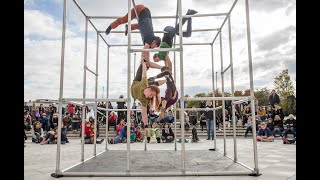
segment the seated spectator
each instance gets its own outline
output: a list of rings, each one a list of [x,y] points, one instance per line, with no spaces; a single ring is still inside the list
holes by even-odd
[[[274,141],[274,136],[272,136],[270,129],[266,127],[266,125],[263,121],[260,125],[261,128],[258,130],[257,137],[257,141],[267,142],[271,142]]]
[[[157,120],[159,116],[155,114],[154,110],[152,109],[150,114],[148,115],[149,123],[149,124],[153,124],[153,122],[157,122]]]
[[[124,125],[122,129],[120,135],[118,135],[113,139],[108,140],[110,144],[114,144],[121,143],[121,142],[126,143],[127,141],[127,125]],[[134,126],[134,122],[132,120],[130,128],[130,142],[134,142],[136,138],[136,130]]]
[[[41,124],[39,121],[35,122],[32,129],[31,128],[32,142],[39,143],[43,140],[44,133],[43,131],[43,127],[42,129]]]
[[[73,118],[72,121],[72,128],[73,132],[77,132],[79,129],[81,121],[81,117],[80,119],[79,114],[75,113]]]
[[[35,116],[37,121],[39,121],[40,115],[38,108],[37,110],[36,108],[34,115]]]
[[[285,122],[284,125],[286,128],[283,135],[283,140],[285,144],[291,144],[295,142],[296,134],[296,120],[294,118],[293,114],[290,114],[288,118]],[[293,142],[289,142],[287,139],[287,136],[288,134],[292,134],[294,138],[291,141]]]
[[[260,106],[257,112],[258,121],[260,122],[265,120],[266,118],[266,113],[265,109],[261,106]]]
[[[117,129],[116,129],[118,137],[119,135],[120,137],[120,134],[122,130],[122,129],[125,125],[125,123],[124,119],[121,119],[118,125],[117,124]]]
[[[184,112],[184,116],[185,126],[185,131],[188,131],[190,127],[189,121],[189,117],[187,112]],[[180,129],[182,127],[180,123]]]
[[[71,119],[70,114],[69,112],[66,112],[66,114],[62,121],[63,123],[63,128],[66,128],[66,132],[67,130],[71,130],[72,126],[71,128],[72,121],[72,117]]]
[[[248,120],[248,117],[251,116],[251,110],[248,104],[246,107],[245,105],[245,107],[242,114],[243,114],[242,120],[243,124],[243,128],[245,126]]]
[[[188,115],[189,115],[190,124],[195,126],[197,123],[197,112],[192,110],[191,110]],[[194,108],[195,108],[195,106],[191,107]]]
[[[141,127],[139,126],[136,127],[136,133],[135,131],[136,135],[136,141],[139,142],[143,142],[144,138],[144,137],[141,131]]]
[[[56,143],[57,135],[57,130],[58,128],[53,129],[55,130],[48,131],[46,135],[45,135],[43,139],[40,143],[40,145],[47,144],[54,144]]]
[[[58,126],[58,114],[56,113],[55,112],[52,116],[52,118],[50,122],[50,125],[52,129],[53,129]]]
[[[105,139],[98,140],[99,136],[99,123],[96,124],[96,133],[94,129],[95,127],[94,120],[91,116],[89,119],[90,125],[90,136],[91,144],[95,143],[94,142],[94,137],[96,134],[96,142],[97,144],[101,144],[104,140]]]
[[[24,114],[24,129],[28,131],[32,130],[31,129],[32,122],[31,117],[28,112],[29,111],[25,111]]]
[[[116,113],[113,111],[112,111],[109,116],[108,119],[108,132],[109,130],[110,125],[113,125],[114,127],[114,131],[116,131],[117,117]]]
[[[274,103],[274,108],[275,106],[274,110],[273,114],[274,112],[273,116],[276,117],[274,116],[279,115],[281,120],[284,120],[284,115],[283,110],[279,104],[278,106],[277,102],[275,105]]]
[[[167,114],[165,118],[165,123],[172,124],[175,120],[174,116],[171,109],[169,109]]]
[[[171,128],[168,123],[165,123],[163,128],[162,130],[162,134],[161,138],[163,143],[169,143],[173,141],[174,139],[174,134]]]
[[[42,125],[43,130],[47,132],[50,130],[49,123],[49,119],[47,117],[46,113],[42,113],[42,115],[39,119],[39,121]]]
[[[252,134],[253,130],[252,128],[253,126],[252,118],[253,117],[249,116],[247,123],[246,131],[244,137],[247,137],[247,135],[249,132],[249,130]],[[258,128],[258,120],[256,120],[256,131]]]
[[[269,131],[274,132],[274,124],[272,118],[268,118],[268,120],[267,127],[271,130]]]
[[[283,128],[283,122],[280,117],[279,115],[276,115],[274,119],[274,129],[273,136],[277,136],[275,135],[278,134],[282,137],[283,135],[282,133],[284,129]]]
[[[160,131],[157,127],[157,123],[155,121],[152,125],[152,128],[148,128],[147,142],[150,143],[160,143]]]

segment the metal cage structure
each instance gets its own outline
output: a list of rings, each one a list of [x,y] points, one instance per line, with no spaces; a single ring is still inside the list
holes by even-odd
[[[253,140],[254,168],[251,168],[238,161],[236,135],[235,104],[251,101],[252,118],[255,119],[255,110],[253,78],[251,47],[250,25],[249,12],[249,0],[245,0],[247,44],[248,48],[248,59],[250,82],[250,96],[244,97],[234,97],[234,90],[233,67],[232,49],[231,28],[231,20],[230,22],[231,12],[239,0],[235,0],[228,12],[224,13],[188,15],[182,15],[182,4],[181,0],[177,0],[177,11],[175,16],[152,16],[153,19],[175,18],[177,22],[182,22],[182,18],[189,17],[225,16],[223,22],[219,28],[207,29],[196,29],[191,32],[204,31],[217,31],[212,43],[183,43],[183,38],[179,35],[179,44],[176,44],[176,38],[174,38],[173,48],[162,48],[161,51],[174,51],[174,79],[176,79],[176,51],[180,53],[180,102],[187,101],[213,100],[213,112],[214,122],[216,121],[215,110],[222,108],[222,113],[225,114],[225,100],[232,100],[232,105],[234,153],[232,157],[227,156],[226,145],[226,119],[223,115],[223,134],[224,150],[221,156],[231,159],[232,163],[240,165],[248,169],[250,172],[221,172],[223,171],[200,172],[190,171],[186,170],[185,130],[183,112],[188,109],[184,107],[184,102],[178,109],[174,103],[174,110],[180,111],[181,135],[181,165],[179,171],[162,173],[152,172],[133,172],[130,162],[131,155],[130,152],[130,141],[127,141],[126,162],[126,170],[122,172],[87,172],[83,171],[77,172],[70,172],[69,170],[74,167],[92,159],[105,152],[111,152],[107,146],[107,140],[105,142],[105,150],[97,155],[96,148],[96,136],[94,136],[94,152],[92,157],[84,160],[84,140],[85,116],[85,108],[86,102],[95,102],[95,118],[97,115],[98,110],[109,111],[109,108],[101,108],[97,107],[97,101],[114,102],[127,102],[127,109],[116,110],[123,111],[127,111],[127,122],[130,122],[130,110],[139,111],[142,109],[131,109],[131,91],[130,87],[131,77],[131,53],[134,53],[134,61],[136,61],[136,52],[157,52],[161,49],[133,49],[132,46],[142,46],[142,44],[131,44],[131,33],[138,33],[138,31],[131,31],[131,8],[135,6],[134,0],[128,0],[128,44],[108,44],[102,35],[103,31],[96,28],[90,19],[115,19],[120,17],[112,16],[90,16],[85,13],[76,0],[72,0],[84,16],[86,21],[85,26],[84,70],[83,79],[83,98],[65,98],[63,95],[65,44],[66,24],[66,16],[67,0],[63,0],[63,16],[62,37],[59,98],[58,102],[59,106],[59,111],[62,112],[62,103],[70,103],[78,105],[82,107],[82,123],[81,162],[63,170],[60,167],[61,133],[59,133],[57,140],[56,169],[51,175],[52,177],[73,176],[169,176],[196,176],[233,175],[248,175],[259,176],[257,148],[256,135],[256,129],[252,127]],[[184,97],[183,49],[183,45],[200,45],[211,46],[212,78],[212,89],[215,90],[214,75],[213,45],[218,36],[220,40],[221,75],[222,91],[222,97],[212,97],[202,97],[188,98]],[[127,46],[128,58],[128,72],[127,99],[109,99],[109,57],[110,47],[118,47],[121,46]],[[100,38],[107,44],[107,83],[106,98],[97,98],[98,84],[98,68],[99,40]],[[97,33],[96,66],[95,72],[87,67],[87,55],[88,25],[90,23]],[[228,26],[230,57],[230,63],[225,69],[223,68],[222,39],[221,33],[223,28],[228,20]],[[95,98],[86,98],[86,72],[88,71],[95,75]],[[231,87],[232,97],[225,97],[224,90],[224,74],[227,70],[231,70]],[[216,150],[216,123],[213,122],[214,136],[214,148],[211,150]],[[59,113],[58,122],[58,129],[62,128],[62,114]],[[222,106],[215,108],[215,101],[222,100]],[[179,34],[182,34],[182,23],[179,23]],[[127,137],[130,137],[130,126],[127,126]],[[124,31],[113,31],[110,33],[124,33]],[[177,141],[175,136],[175,151],[177,151]],[[147,152],[146,138],[145,141],[145,148],[143,152]],[[176,135],[176,123],[174,123],[174,129]],[[106,128],[106,140],[108,137],[108,131]],[[204,109],[198,108],[192,110],[202,110]],[[97,124],[97,117],[93,121]],[[105,126],[108,127],[108,119]],[[256,127],[254,120],[253,127]],[[160,33],[165,31],[155,31]],[[95,125],[94,132],[97,130]]]

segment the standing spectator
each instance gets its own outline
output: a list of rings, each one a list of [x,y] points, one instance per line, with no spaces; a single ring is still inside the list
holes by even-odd
[[[196,126],[197,122],[197,111],[192,110],[189,112],[189,116],[190,124],[192,124],[194,126]],[[191,107],[194,108],[195,108],[195,106]]]
[[[122,119],[126,119],[124,111],[120,111],[116,114],[118,114],[118,121]],[[117,102],[117,109],[124,109],[125,107],[125,102]],[[125,96],[121,95],[120,94],[119,99],[123,99],[124,97]]]
[[[68,111],[70,115],[71,118],[73,118],[73,115],[75,111],[75,105],[73,104],[68,104],[67,107],[68,107]]]
[[[206,125],[206,118],[204,113],[200,115],[200,125],[203,132],[203,130],[204,125]]]
[[[206,110],[205,113],[206,120],[207,134],[208,137],[207,140],[210,140],[210,132],[212,132],[212,140],[214,140],[214,136],[213,121],[213,110]],[[212,101],[207,101],[206,109],[207,108],[213,108]]]
[[[275,103],[279,104],[280,103],[280,99],[278,95],[276,93],[274,89],[273,89],[270,96],[269,97],[269,101],[273,108],[274,106]]]

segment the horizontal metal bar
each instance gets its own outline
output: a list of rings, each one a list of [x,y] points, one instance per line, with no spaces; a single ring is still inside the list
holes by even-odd
[[[64,98],[61,100],[65,102],[70,101],[84,101],[99,102],[108,102],[106,101],[111,102],[127,102],[130,100],[128,99],[123,98],[117,99],[110,99],[104,98],[106,99],[102,98]]]
[[[127,109],[109,109],[105,108],[97,107],[97,109],[107,111],[127,111]],[[136,111],[142,111],[142,109],[131,109],[129,110]]]
[[[246,99],[235,101],[232,103],[232,105],[239,104],[246,102],[251,101],[251,97],[249,95],[248,99]]]
[[[190,15],[186,15],[182,16],[183,18],[196,17],[201,17],[218,16],[226,16],[229,14],[227,13],[213,13],[209,14],[200,14]],[[121,16],[86,16],[90,19],[116,19],[121,18]],[[150,18],[155,19],[166,19],[170,18],[172,19],[176,19],[176,16],[174,15],[170,16],[153,16]]]
[[[98,74],[97,74],[91,70],[86,66],[85,69],[87,70],[96,76],[98,76]]]
[[[183,43],[183,45],[211,45],[211,43]],[[118,47],[122,46],[126,47],[129,45],[127,44],[112,44],[114,45],[109,45],[109,47]],[[141,46],[141,47],[144,45],[140,44],[131,44],[131,46]],[[178,44],[172,44],[175,45],[180,45]]]
[[[188,101],[198,101],[213,100],[219,100],[217,101],[222,100],[247,100],[247,102],[250,96],[238,96],[236,97],[202,97],[186,98],[187,97],[183,98],[183,100]]]
[[[194,32],[200,32],[215,31],[219,31],[219,29],[217,28],[213,29],[195,29],[191,31]],[[111,31],[111,33],[119,33],[123,34],[126,32],[124,31]],[[159,31],[152,31],[155,33],[166,33],[166,31],[160,30],[161,31],[157,30]],[[140,33],[140,31],[138,30],[134,31],[131,31],[131,33]],[[96,31],[99,33],[105,33],[105,30],[100,30],[102,31]],[[187,32],[185,31],[187,30],[183,31],[183,32]]]
[[[238,171],[218,171],[214,172],[185,172],[185,175],[181,172],[164,172],[166,173],[160,172],[110,172],[62,172],[62,175],[66,177],[117,177],[124,177],[128,176],[133,177],[157,177],[182,176],[247,176],[251,174],[252,174],[252,172]]]
[[[78,103],[73,101],[67,101],[68,104],[72,104],[77,105],[83,107],[81,106],[85,106],[86,105],[82,103]]]
[[[184,110],[193,111],[191,110],[198,111],[213,110],[223,109],[222,108],[222,106],[218,106],[220,107],[212,108],[184,108]],[[176,110],[182,110],[182,108],[176,108]]]
[[[229,66],[223,70],[224,71],[220,73],[223,74],[229,69],[231,69],[229,68],[233,66],[230,64],[229,65]]]
[[[152,52],[167,51],[180,51],[183,49],[179,48],[158,48],[154,49],[132,49],[128,50],[132,53],[133,52]]]

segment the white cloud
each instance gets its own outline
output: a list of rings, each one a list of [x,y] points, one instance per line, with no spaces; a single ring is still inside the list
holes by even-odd
[[[53,38],[58,39],[56,38],[61,38],[62,27],[62,23],[61,22],[56,20],[51,16],[47,14],[42,13],[41,11],[35,10],[31,10],[25,9],[24,14],[24,34],[25,36],[34,35],[38,35],[45,38]],[[69,35],[73,35],[75,34],[69,31],[66,33]]]

